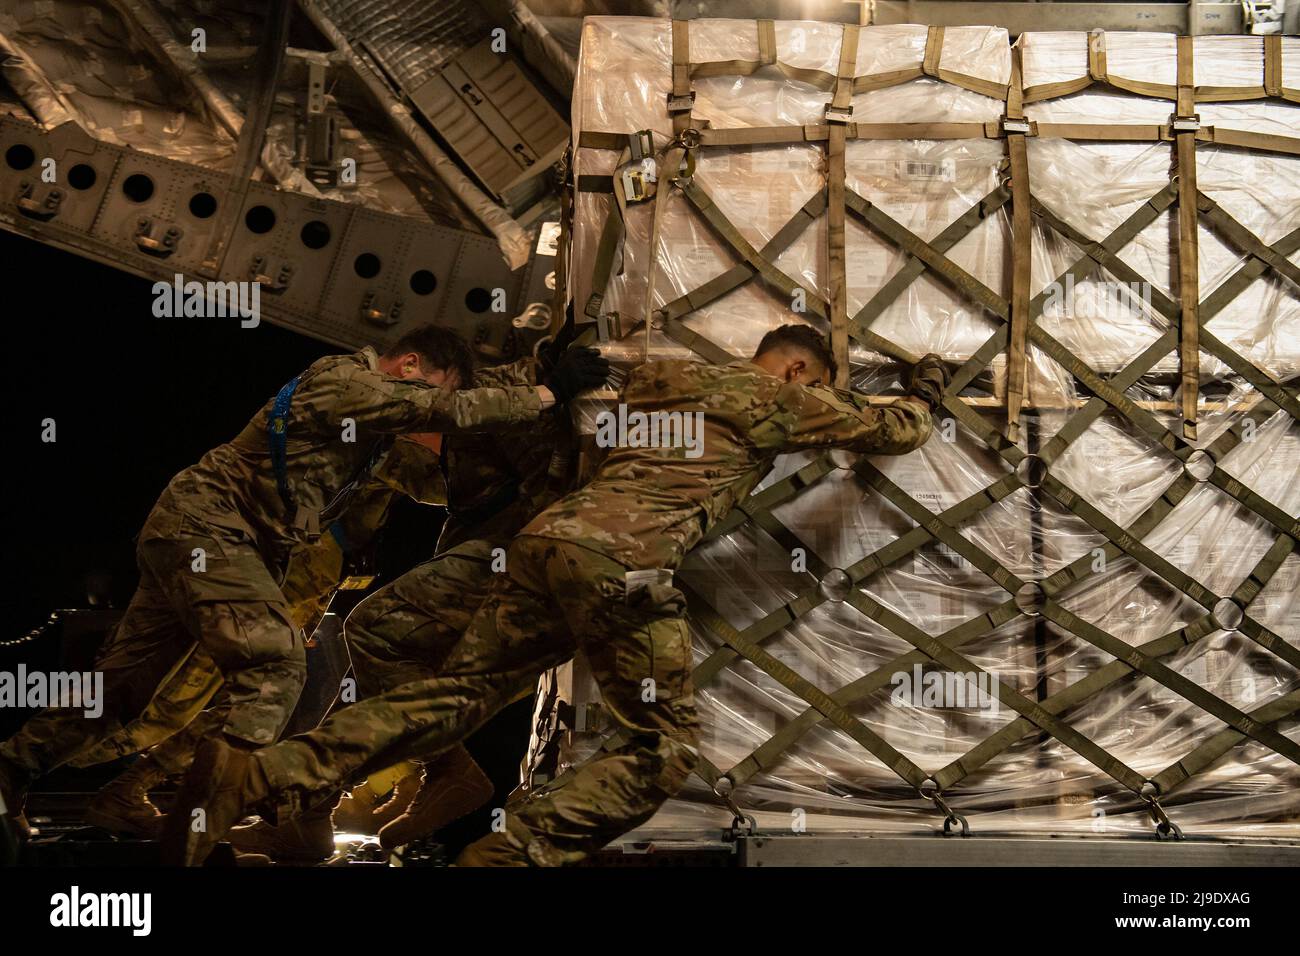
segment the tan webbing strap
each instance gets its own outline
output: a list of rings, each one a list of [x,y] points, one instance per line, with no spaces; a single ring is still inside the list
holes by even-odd
[[[693,92],[691,86],[691,65],[689,55],[689,21],[673,19],[672,24],[672,93],[668,103],[675,132],[680,133],[691,125],[691,109],[693,105]]]
[[[833,699],[783,663],[763,650],[709,607],[684,581],[678,585],[686,595],[694,618],[707,626],[726,644],[804,701],[865,748],[899,776],[919,789],[926,780],[926,773],[867,727],[865,723],[837,705]]]
[[[602,131],[593,131],[589,130],[578,132],[578,148],[606,149],[611,150],[622,150],[627,146],[629,134],[625,133]]]
[[[1145,778],[1112,754],[1034,701],[1024,696],[994,676],[988,675],[1000,702],[1011,708],[1135,793],[1140,791]],[[853,591],[845,601],[914,646],[932,660],[955,673],[967,675],[989,674],[967,658],[921,630],[860,591]]]
[[[1088,42],[1088,75],[1091,82],[1109,83],[1109,77],[1107,67],[1107,57],[1105,37],[1105,32],[1099,29],[1090,32]]]
[[[804,289],[807,310],[823,318],[827,318],[825,306],[817,295],[792,279],[783,272],[766,256],[753,247],[717,206],[709,195],[695,182],[682,182],[682,193],[723,241],[755,269],[771,287],[778,290],[788,303],[792,301],[796,289]]]
[[[1231,727],[1226,727],[1202,743],[1174,764],[1151,779],[1161,794],[1168,794],[1193,776],[1211,765],[1245,738],[1243,733]],[[1300,710],[1300,691],[1294,691],[1272,701],[1250,712],[1250,719],[1261,725],[1268,725],[1288,717]]]
[[[851,320],[851,326],[856,334],[866,333],[870,326],[927,267],[925,260],[912,254],[900,269],[868,300]],[[946,253],[985,219],[996,212],[1009,200],[1009,193],[1004,185],[1000,185],[947,226],[940,234],[930,241],[929,246],[938,254]]]
[[[594,322],[599,319],[623,231],[622,220],[616,199],[611,197],[610,206],[598,242],[593,268],[593,277],[590,295],[582,310],[586,319]]]
[[[705,147],[726,147],[744,145],[779,145],[789,143],[818,142],[827,139],[827,129],[824,125],[796,126],[774,127],[745,127],[714,129],[704,129],[700,131],[700,144]]]
[[[1225,723],[1300,765],[1300,746],[1269,727],[1262,725],[1169,667],[1049,600],[1042,615],[1059,626],[1125,663]]]
[[[1202,128],[1195,133],[1198,141],[1207,142],[1256,150],[1294,155],[1300,155],[1300,138],[1227,129],[1211,126]]]
[[[757,32],[759,51],[759,63],[764,66],[771,65],[777,63],[777,53],[775,33],[775,21],[770,19],[758,19],[757,24]]]
[[[944,39],[944,26],[930,25],[927,30],[927,35],[922,64],[922,74],[934,78],[939,78],[939,66],[942,54]]]
[[[759,272],[759,268],[747,259],[741,263],[663,306],[655,314],[673,321],[700,309],[734,290]],[[764,261],[772,262],[801,235],[804,230],[818,219],[826,208],[825,192],[818,190],[769,241],[758,254]]]
[[[1044,138],[1061,138],[1079,140],[1139,142],[1148,141],[1167,141],[1172,137],[1168,125],[1122,124],[1079,124],[1038,122],[1031,125],[1037,136]],[[1021,102],[1030,102],[1027,90]]]
[[[1007,403],[1006,411],[1007,435],[1013,441],[1018,439],[1019,420],[1025,396],[1026,382],[1026,346],[1029,322],[1032,244],[1031,240],[1032,222],[1027,150],[1024,133],[1015,131],[1017,121],[1023,121],[1022,45],[1018,40],[1012,48],[1011,78],[1006,101],[1006,138],[1010,169],[1010,186],[1012,198],[1012,288],[1010,332],[1008,351]]]
[[[593,267],[591,291],[587,302],[583,304],[582,315],[586,318],[574,320],[595,322],[600,319],[604,299],[613,270],[615,259],[622,242],[627,201],[621,178],[617,173],[609,177],[611,202],[598,242]],[[616,170],[629,160],[628,137],[624,136],[621,152],[616,165]],[[579,177],[579,190],[584,187],[583,181],[593,177]]]
[[[856,65],[860,29],[857,25],[847,24],[843,27],[836,89],[827,110],[828,129],[828,221],[827,240],[830,302],[831,348],[838,367],[834,385],[847,388],[849,371],[849,349],[847,297],[846,217],[845,200],[846,169],[845,165],[846,127],[851,112],[852,82]]]
[[[1291,262],[1287,257],[1267,245],[1233,218],[1211,198],[1202,193],[1197,198],[1198,209],[1214,227],[1218,231],[1240,250],[1261,260],[1281,276],[1300,287],[1300,267]]]
[[[681,143],[682,134],[693,126],[692,112],[695,95],[691,87],[691,66],[689,52],[689,21],[674,19],[671,24],[672,32],[672,91],[669,95],[667,106],[676,136],[673,143],[660,156],[656,157],[659,183],[653,202],[651,231],[649,239],[648,264],[642,314],[645,325],[643,358],[649,359],[653,327],[652,314],[654,303],[655,281],[658,272],[659,244],[664,206],[668,195],[670,182],[675,182],[683,154]]]
[[[1023,102],[1030,103],[1067,96],[1085,89],[1092,85],[1094,81],[1090,76],[1084,76],[1072,80],[1042,84],[1025,87],[1023,95]]]
[[[1266,97],[1279,97],[1283,96],[1282,49],[1282,34],[1272,34],[1263,36],[1263,86]]]
[[[1198,228],[1198,196],[1196,180],[1196,134],[1193,59],[1193,37],[1180,35],[1177,39],[1177,112],[1175,123],[1184,123],[1186,128],[1176,130],[1177,151],[1179,250],[1181,407],[1183,416],[1183,437],[1190,441],[1196,440],[1199,381],[1199,324],[1197,316],[1199,301]]]
[[[931,270],[962,293],[1004,321],[1009,321],[1009,304],[977,278],[937,250],[934,245],[920,238],[879,208],[851,190],[846,190],[846,205],[870,227],[920,260]]]
[[[851,124],[847,138],[858,140],[884,140],[929,139],[941,140],[962,139],[1000,138],[1001,130],[997,123],[937,122],[933,123],[895,123]]]

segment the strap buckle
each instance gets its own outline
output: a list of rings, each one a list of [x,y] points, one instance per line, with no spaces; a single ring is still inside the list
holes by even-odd
[[[630,203],[641,202],[651,197],[654,193],[653,186],[657,180],[654,170],[653,160],[647,159],[637,164],[628,165],[621,171],[621,181],[626,200]]]
[[[632,161],[636,162],[653,155],[653,132],[647,128],[628,135],[628,147]]]
[[[832,103],[827,103],[825,110],[825,119],[827,123],[847,124],[852,121],[853,115],[853,106],[839,107]]]
[[[1004,116],[1001,119],[1001,131],[1003,135],[1012,134],[1017,134],[1030,135],[1032,131],[1030,120],[1022,118],[1011,118]]]
[[[618,312],[599,314],[596,319],[597,323],[597,338],[602,344],[623,338],[624,331],[622,318]]]
[[[668,93],[666,97],[667,105],[667,109],[670,114],[685,112],[690,112],[693,108],[696,95],[695,91],[692,90],[684,94]]]
[[[1171,117],[1171,128],[1175,133],[1186,132],[1196,132],[1201,129],[1200,118],[1199,114],[1194,114],[1190,116],[1181,117],[1176,115]]]
[[[584,315],[594,320],[599,320],[601,315],[601,308],[604,296],[602,292],[593,292],[590,296],[584,308]]]

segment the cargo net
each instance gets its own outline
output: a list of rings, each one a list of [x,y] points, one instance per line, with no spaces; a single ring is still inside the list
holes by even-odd
[[[1013,47],[999,28],[856,27],[806,22],[588,18],[574,103],[571,247],[560,279],[608,352],[633,364],[647,357],[747,358],[766,329],[800,320],[828,332],[846,384],[889,401],[901,364],[935,350],[957,369],[927,446],[902,459],[830,454],[788,458],[688,559],[677,577],[691,604],[703,754],[697,776],[647,829],[702,830],[733,820],[778,829],[1004,831],[1300,836],[1298,521],[1300,322],[1300,39],[1139,34],[1025,34]],[[554,742],[559,780],[611,733],[580,663],[548,679],[533,754]]]

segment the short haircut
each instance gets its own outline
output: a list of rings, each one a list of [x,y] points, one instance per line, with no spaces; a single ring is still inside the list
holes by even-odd
[[[755,358],[778,349],[792,349],[803,353],[825,367],[831,380],[835,378],[837,371],[837,364],[833,356],[826,338],[811,326],[800,324],[788,324],[776,328],[766,333],[761,340],[755,353]]]
[[[394,343],[383,351],[384,357],[395,357],[412,351],[420,357],[420,364],[426,372],[440,370],[448,374],[456,374],[462,386],[469,386],[472,380],[475,362],[471,349],[458,333],[449,328],[428,324],[413,329],[405,333]]]

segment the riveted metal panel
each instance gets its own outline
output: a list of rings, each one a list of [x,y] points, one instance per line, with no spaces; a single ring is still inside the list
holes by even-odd
[[[26,135],[22,123],[15,126],[15,145],[24,145],[33,151],[32,166],[24,170],[13,169],[7,161],[0,166],[0,180],[4,194],[10,200],[24,193],[42,205],[56,191],[60,200],[48,216],[67,228],[85,232],[90,229],[112,176],[117,157],[112,151],[99,152],[95,141],[73,123],[67,123],[50,132],[44,139]],[[46,160],[54,160],[54,182],[44,182],[42,175]],[[83,176],[87,169],[92,171],[94,181],[86,186]]]
[[[518,337],[509,320],[526,304],[529,267],[510,272],[495,243],[486,236],[333,200],[313,198],[262,183],[250,183],[218,281],[249,280],[258,274],[273,285],[285,264],[292,268],[287,282],[279,292],[264,283],[260,300],[262,318],[347,347],[390,342],[408,328],[433,320],[455,328],[484,347],[484,353],[515,357]],[[194,280],[217,216],[197,217],[190,207],[196,193],[209,193],[218,204],[228,201],[229,177],[195,165],[165,159],[124,147],[47,131],[29,122],[8,117],[0,122],[0,157],[16,144],[28,147],[35,157],[30,167],[19,171],[0,161],[0,227],[146,277],[171,282],[178,272]],[[17,201],[19,181],[39,175],[39,159],[75,156],[95,168],[97,181],[81,195],[65,200],[53,217],[39,221],[23,214]],[[141,219],[172,225],[181,235],[167,256],[144,252],[135,239]],[[472,312],[465,297],[474,289],[502,290],[503,311]],[[134,173],[149,176],[154,192],[145,201],[133,201],[122,193],[122,183]],[[261,205],[275,217],[266,232],[256,233],[248,226],[248,211]],[[310,223],[322,223],[329,237],[315,249],[303,241],[303,228]],[[363,254],[375,255],[381,267],[373,277],[358,276],[355,261]],[[371,309],[384,312],[382,324],[365,320],[362,309],[368,295]],[[415,272],[430,273],[412,288]]]

